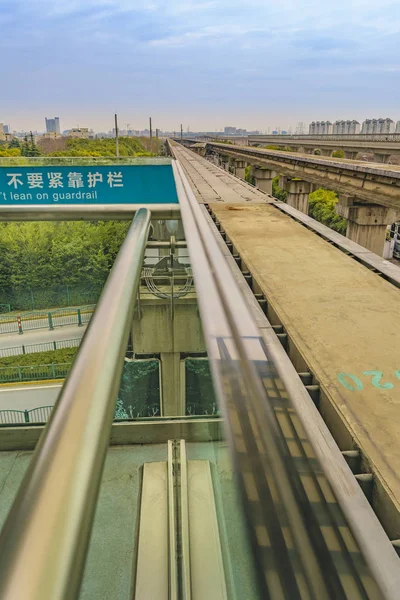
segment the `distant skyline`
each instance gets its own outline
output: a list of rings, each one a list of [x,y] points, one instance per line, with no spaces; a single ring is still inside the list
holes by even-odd
[[[178,130],[181,123],[192,130],[219,130],[228,125],[249,129],[296,128],[298,121],[353,119],[388,117],[399,121],[400,63],[398,49],[400,41],[400,5],[394,0],[381,0],[378,4],[363,0],[337,0],[333,3],[322,3],[318,0],[301,3],[297,0],[179,0],[142,0],[139,8],[130,0],[0,0],[0,49],[4,59],[0,65],[1,91],[0,122],[10,123],[14,129],[45,130],[45,116],[59,115],[62,130],[80,126],[106,132],[113,128],[113,113],[118,111],[120,128],[145,129],[151,115],[154,127],[171,131]]]

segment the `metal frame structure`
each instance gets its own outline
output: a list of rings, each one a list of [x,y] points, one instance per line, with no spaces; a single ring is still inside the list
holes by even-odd
[[[137,213],[119,253],[80,348],[77,359],[64,385],[45,433],[41,438],[0,536],[0,597],[10,600],[22,598],[40,600],[77,599],[82,578],[104,463],[109,442],[117,393],[123,366],[123,358],[129,335],[145,249],[150,226],[151,212],[147,209],[140,209]]]
[[[175,220],[180,218],[180,208],[178,204],[114,204],[102,205],[83,204],[79,205],[32,205],[28,206],[20,205],[0,205],[0,221],[53,221],[102,220],[131,220],[140,209],[151,209],[151,219]]]

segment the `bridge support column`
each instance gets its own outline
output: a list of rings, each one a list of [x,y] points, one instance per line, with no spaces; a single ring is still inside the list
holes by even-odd
[[[355,160],[358,154],[358,153],[359,152],[355,151],[344,150],[344,157],[347,159]]]
[[[161,364],[161,383],[162,391],[163,413],[166,416],[174,416],[184,414],[184,402],[182,401],[181,386],[181,377],[180,354],[179,352],[160,352]]]
[[[280,177],[279,186],[288,191],[287,204],[308,215],[308,210],[309,194],[313,191],[313,187],[311,183],[298,179],[293,179],[285,177]]]
[[[382,257],[383,253],[386,236],[387,226],[394,222],[399,218],[399,214],[396,210],[387,208],[380,205],[368,204],[355,204],[356,199],[347,197],[341,195],[335,211],[340,215],[348,219],[346,237],[366,248],[372,252]]]
[[[245,177],[245,174],[246,162],[242,160],[235,160],[234,165],[234,171],[236,176],[242,179],[246,178]]]
[[[255,184],[257,188],[266,193],[272,195],[272,180],[275,176],[275,172],[268,169],[263,168],[256,166],[252,168],[252,174],[255,178]]]
[[[332,155],[332,149],[321,148],[320,151],[321,151],[321,155],[324,156],[331,157]]]
[[[387,164],[389,161],[391,155],[389,154],[374,153],[373,157],[373,161],[378,163]]]
[[[223,169],[228,170],[229,168],[229,157],[221,154],[219,154],[218,157],[218,165]]]

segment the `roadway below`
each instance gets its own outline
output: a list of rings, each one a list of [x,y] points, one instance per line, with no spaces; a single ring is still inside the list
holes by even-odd
[[[45,384],[42,383],[38,385],[31,384],[27,385],[16,385],[16,387],[0,386],[0,410],[29,410],[43,406],[54,406],[62,386],[62,384],[57,384],[53,383]]]
[[[43,317],[37,318],[36,316],[32,317],[22,314],[21,317],[21,324],[23,333],[36,330],[37,329],[49,329],[49,320],[47,315]],[[75,314],[63,315],[57,315],[52,312],[52,323],[54,328],[71,326],[75,323],[78,324],[78,317],[75,310]],[[18,333],[18,327],[17,316],[13,316],[9,317],[9,321],[5,321],[4,316],[2,314],[3,318],[0,322],[0,336],[14,333]],[[85,313],[83,316],[87,322],[87,316]]]
[[[86,325],[80,326],[75,325],[73,326],[65,326],[60,329],[50,330],[34,330],[25,332],[21,335],[17,334],[6,334],[0,335],[0,350],[14,348],[12,349],[20,348],[20,352],[13,351],[13,355],[18,354],[23,354],[22,345],[26,347],[39,344],[49,343],[55,341],[73,340],[74,339],[82,338],[86,330]],[[36,352],[39,350],[32,348],[26,348],[24,353]]]

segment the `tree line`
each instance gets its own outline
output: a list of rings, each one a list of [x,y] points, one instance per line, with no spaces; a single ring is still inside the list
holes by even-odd
[[[0,304],[16,303],[8,300],[21,290],[44,288],[50,290],[60,286],[80,286],[100,288],[106,279],[129,227],[129,222],[121,221],[99,222],[13,222],[0,224]]]
[[[116,156],[116,145],[115,138],[104,138],[86,139],[64,138],[51,140],[41,139],[36,143],[32,134],[26,137],[21,141],[15,137],[8,143],[0,143],[0,157],[29,156],[80,157],[105,157]],[[121,137],[119,140],[119,156],[124,157],[141,157],[159,155],[162,142],[157,139],[150,140],[149,138]]]

